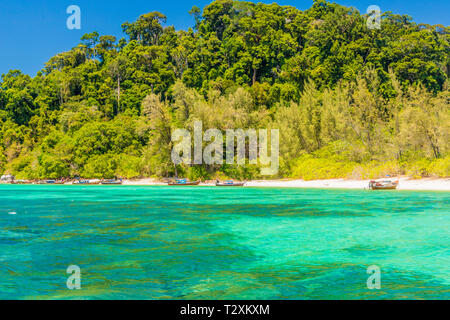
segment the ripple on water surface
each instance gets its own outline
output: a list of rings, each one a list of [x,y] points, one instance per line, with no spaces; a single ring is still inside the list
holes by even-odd
[[[352,190],[267,189],[253,188],[184,188],[117,186],[0,186],[0,299],[134,299],[386,299],[450,299],[450,243],[449,230],[450,194],[443,192],[375,192]],[[66,268],[77,264],[82,270],[82,290],[73,291],[66,289]],[[367,290],[367,270],[369,265],[378,265],[382,271],[382,290]]]

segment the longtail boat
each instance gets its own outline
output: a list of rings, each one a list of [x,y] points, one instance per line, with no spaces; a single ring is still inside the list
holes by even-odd
[[[39,181],[35,184],[47,184],[58,185],[65,184],[66,181],[64,180],[43,180]]]
[[[177,179],[173,182],[169,182],[168,185],[171,186],[196,186],[200,184],[200,181],[196,181],[192,182],[187,180],[188,179]]]
[[[227,180],[229,181],[221,182],[217,181],[216,184],[216,186],[221,187],[241,187],[245,185],[245,183],[241,182],[235,182],[232,180]]]
[[[99,180],[83,180],[79,179],[75,181],[74,180],[73,184],[92,185],[96,185],[100,184],[101,181]]]
[[[110,179],[108,180],[103,180],[99,183],[102,185],[122,185],[123,183],[122,179],[117,180],[115,179]]]
[[[373,180],[369,182],[369,189],[374,190],[393,190],[397,189],[398,185],[399,185],[399,181],[385,180],[379,180],[377,181]]]
[[[10,183],[12,184],[31,184],[32,182],[28,180],[14,180],[14,181]]]

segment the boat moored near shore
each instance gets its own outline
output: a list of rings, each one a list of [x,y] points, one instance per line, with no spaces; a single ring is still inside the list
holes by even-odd
[[[123,180],[121,179],[109,179],[105,180],[101,180],[100,184],[103,185],[121,185],[123,184]]]
[[[14,181],[10,183],[12,184],[32,184],[32,181],[26,180],[14,180]]]
[[[245,183],[243,182],[235,182],[232,180],[228,180],[224,182],[220,182],[218,179],[216,182],[216,186],[221,187],[240,187],[245,186]]]
[[[384,180],[373,180],[369,182],[369,189],[374,190],[393,190],[397,189],[398,185],[399,185],[399,181],[397,179],[396,181],[383,179]]]
[[[91,185],[99,185],[101,182],[101,180],[97,179],[91,180],[87,180],[77,179],[71,184]]]
[[[198,186],[200,183],[200,181],[195,181],[193,182],[186,179],[177,179],[174,181],[172,181],[167,184],[170,186]]]
[[[65,184],[67,181],[64,179],[60,180],[41,180],[35,183],[38,184],[43,184],[60,185]]]

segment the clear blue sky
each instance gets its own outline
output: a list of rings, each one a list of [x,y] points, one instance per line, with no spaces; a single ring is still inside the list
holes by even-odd
[[[129,0],[123,1],[107,0],[0,0],[0,74],[6,73],[11,69],[19,69],[26,73],[34,76],[36,72],[42,69],[46,61],[57,53],[69,50],[78,44],[82,35],[89,32],[97,31],[101,34],[111,34],[122,38],[121,24],[126,21],[135,21],[141,14],[153,11],[160,11],[168,17],[167,25],[173,25],[178,29],[186,29],[194,24],[194,20],[188,13],[193,4],[201,8],[212,1],[206,0],[157,0]],[[390,11],[401,14],[407,14],[413,17],[416,22],[421,23],[449,25],[450,1],[384,0],[361,1],[345,0],[335,0],[339,4],[356,7],[361,12],[365,12],[369,5],[376,4],[384,11]],[[82,18],[82,30],[68,30],[66,26],[67,17],[66,8],[72,4],[77,5],[81,8]],[[264,0],[259,2],[269,3],[276,2],[282,5],[290,5],[302,10],[309,8],[313,0],[287,0],[271,1]]]

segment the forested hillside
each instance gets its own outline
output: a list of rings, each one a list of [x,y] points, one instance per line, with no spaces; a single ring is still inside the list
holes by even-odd
[[[95,32],[84,35],[79,46],[50,59],[43,70],[33,78],[16,70],[2,76],[0,87],[0,173],[12,173],[18,178],[33,179],[83,176],[87,178],[174,176],[175,168],[171,161],[171,132],[176,128],[191,128],[195,120],[202,120],[204,129],[263,128],[279,128],[280,135],[281,176],[306,179],[343,177],[369,178],[391,174],[406,174],[414,177],[429,176],[450,176],[450,26],[416,24],[410,17],[387,13],[383,15],[381,29],[370,30],[366,24],[367,17],[356,10],[321,0],[316,0],[310,9],[301,11],[293,7],[226,0],[217,0],[201,10],[195,6],[190,12],[195,18],[195,27],[186,31],[165,25],[166,16],[158,12],[143,14],[137,21],[123,23],[124,39]],[[257,165],[178,166],[178,173],[193,179],[223,177],[250,179],[260,177]]]

